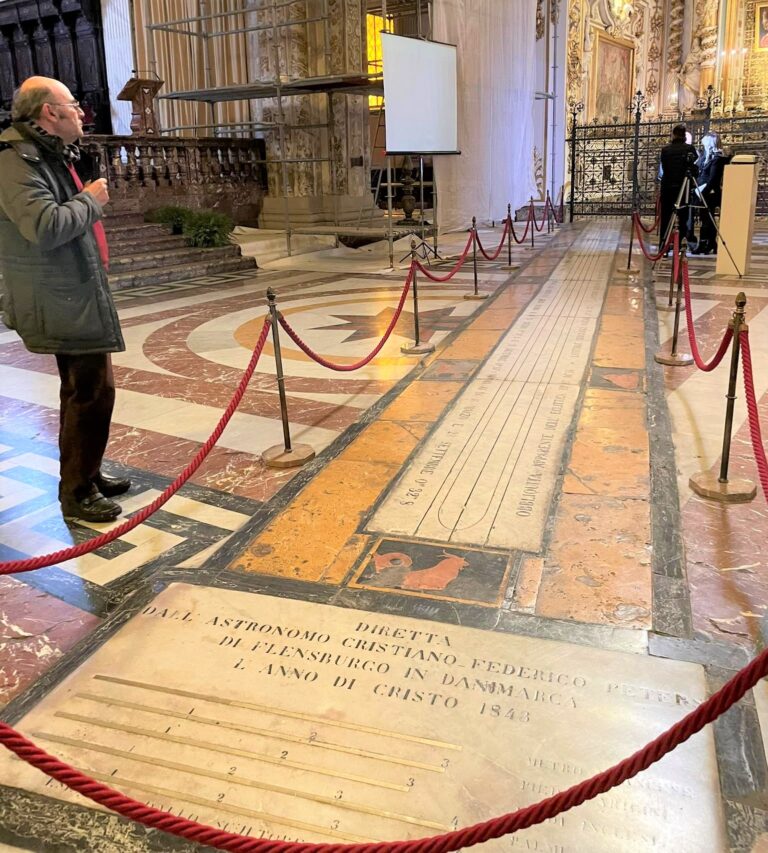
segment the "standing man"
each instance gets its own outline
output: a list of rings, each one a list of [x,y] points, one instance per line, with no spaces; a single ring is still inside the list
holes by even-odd
[[[4,322],[17,331],[30,352],[55,354],[60,378],[60,501],[64,517],[96,522],[113,521],[122,508],[110,498],[128,491],[131,481],[104,476],[100,469],[108,438],[115,393],[110,353],[126,349],[107,280],[108,253],[102,218],[109,196],[104,178],[82,185],[73,165],[79,158],[83,111],[66,86],[56,80],[33,76],[24,82],[15,95],[12,107],[12,126],[0,135],[0,273],[2,277]]]
[[[675,210],[675,205],[687,175],[695,177],[698,173],[696,148],[686,141],[686,129],[684,125],[679,124],[673,127],[671,142],[662,148],[660,159],[661,170],[660,217],[659,244],[663,245],[668,232],[670,221]],[[679,229],[681,238],[686,237],[688,228],[688,199],[683,197],[678,214]]]

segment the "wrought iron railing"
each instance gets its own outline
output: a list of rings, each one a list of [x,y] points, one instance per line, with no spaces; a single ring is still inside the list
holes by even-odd
[[[592,123],[581,125],[572,123],[568,143],[571,160],[573,216],[625,216],[631,213],[633,206],[633,173],[635,166],[635,134],[637,134],[637,203],[642,213],[653,214],[658,185],[659,157],[662,147],[670,141],[672,127],[680,122],[680,118],[662,118],[653,120],[621,123]],[[686,128],[691,132],[694,145],[698,143],[707,129],[718,132],[724,149],[731,153],[755,153],[762,165],[758,184],[757,215],[768,217],[768,114],[746,116],[700,117],[685,120]]]

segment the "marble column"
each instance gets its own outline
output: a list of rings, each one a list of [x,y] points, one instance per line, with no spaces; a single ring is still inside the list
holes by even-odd
[[[669,22],[667,36],[666,67],[666,102],[661,109],[674,112],[679,109],[681,98],[681,86],[680,71],[683,61],[683,28],[685,12],[685,0],[671,0],[668,9]]]

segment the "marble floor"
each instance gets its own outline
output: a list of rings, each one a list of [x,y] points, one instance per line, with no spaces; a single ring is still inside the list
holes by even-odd
[[[353,372],[333,372],[309,360],[284,334],[281,340],[292,441],[311,445],[317,457],[301,469],[267,469],[260,454],[283,441],[273,345],[269,340],[241,405],[208,459],[179,494],[130,534],[84,557],[34,572],[0,577],[0,715],[62,758],[147,803],[236,832],[290,840],[355,841],[421,837],[503,813],[553,793],[627,756],[705,699],[766,644],[768,510],[762,491],[749,503],[726,505],[695,497],[687,483],[694,473],[719,470],[729,360],[712,372],[658,366],[652,356],[670,346],[673,316],[655,309],[666,297],[670,267],[642,262],[638,276],[621,275],[630,232],[621,220],[582,221],[536,235],[536,243],[477,264],[480,299],[473,299],[472,260],[448,283],[419,282],[420,337],[436,349],[422,358],[400,352],[415,336],[410,297],[391,338],[369,365]],[[393,317],[402,290],[406,260],[387,270],[383,246],[361,250],[321,248],[250,271],[122,291],[116,297],[128,349],[114,358],[118,395],[108,456],[109,471],[129,475],[134,485],[122,502],[126,518],[151,503],[180,472],[210,434],[239,381],[266,316],[266,288],[276,290],[279,309],[303,338],[328,360],[350,365],[372,350]],[[648,772],[569,814],[494,844],[501,849],[556,851],[758,851],[768,842],[767,693],[762,685],[719,722]],[[53,551],[93,538],[111,525],[65,524],[57,505],[57,378],[51,357],[29,354],[11,331],[0,328],[0,561]],[[7,755],[0,755],[0,849],[125,851],[204,849],[109,816]],[[745,292],[759,410],[768,431],[768,229],[759,227],[748,277],[717,277],[712,256],[690,259],[694,330],[705,359],[716,349],[740,291]],[[738,389],[730,462],[731,474],[757,480],[742,389]],[[435,271],[447,271],[467,240],[464,233],[445,236]],[[499,228],[480,232],[487,248],[501,236]]]

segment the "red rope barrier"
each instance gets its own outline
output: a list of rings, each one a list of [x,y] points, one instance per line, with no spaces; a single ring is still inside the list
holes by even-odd
[[[697,368],[705,372],[709,372],[715,369],[721,362],[728,349],[733,337],[733,331],[730,327],[726,329],[724,336],[714,357],[709,363],[705,363],[701,357],[695,335],[694,323],[692,313],[687,259],[683,259],[682,264],[683,287],[688,337],[692,355]]]
[[[444,276],[438,276],[434,274],[427,268],[422,265],[419,261],[415,261],[415,267],[430,280],[434,282],[446,282],[452,279],[461,268],[467,259],[472,244],[473,236],[471,231],[463,251],[456,264],[450,272]]]
[[[513,812],[441,835],[407,841],[345,844],[290,843],[253,838],[223,831],[149,807],[98,782],[45,752],[7,724],[0,722],[0,743],[20,758],[71,789],[123,816],[152,827],[213,847],[238,853],[447,853],[510,834],[546,821],[607,791],[645,770],[721,715],[738,701],[768,673],[768,648],[701,705],[644,747],[614,766],[551,797]],[[748,341],[743,350],[748,353]]]
[[[528,217],[526,221],[525,229],[521,238],[518,238],[514,227],[514,222],[510,219],[510,225],[512,233],[513,238],[517,244],[521,244],[525,242],[527,238],[531,224],[531,209],[529,205],[528,212]]]
[[[484,248],[482,244],[478,233],[475,230],[475,238],[479,249],[484,258],[489,261],[495,261],[499,256],[503,248],[508,233],[510,220],[506,219],[504,228],[499,245],[493,254],[489,255]]]
[[[659,222],[659,213],[657,208],[655,215],[654,221],[651,226],[647,227],[641,221],[639,213],[637,215],[637,222],[640,227],[644,233],[649,234],[656,230],[658,226]]]
[[[530,206],[531,214],[536,232],[541,232],[546,224],[546,206],[544,210],[544,214],[542,218],[541,225],[537,223],[535,215],[535,209],[533,201],[530,201]]]
[[[643,254],[646,258],[648,260],[654,263],[662,258],[662,257],[668,249],[672,242],[672,236],[669,237],[665,245],[659,249],[658,254],[654,255],[648,251],[643,241],[641,230],[638,226],[641,225],[638,214],[633,211],[632,218],[636,235]]]
[[[228,406],[211,435],[193,459],[177,478],[150,504],[120,525],[97,537],[74,546],[41,556],[0,563],[0,575],[19,573],[34,570],[76,558],[96,550],[122,536],[135,528],[165,504],[198,469],[223,432],[242,398],[260,357],[270,328],[270,319],[266,318],[261,333],[253,351],[250,361]]]
[[[763,444],[759,415],[755,392],[752,365],[749,335],[748,330],[741,330],[740,335],[745,391],[750,429],[751,441],[759,474],[761,484],[765,498],[768,500],[768,462]]]
[[[349,365],[343,365],[329,361],[311,349],[291,326],[281,313],[279,317],[279,322],[289,336],[304,353],[319,364],[335,371],[345,372],[357,370],[369,363],[378,353],[387,341],[395,327],[401,315],[408,292],[412,282],[415,264],[412,264],[405,282],[398,306],[389,325],[382,338],[373,350],[365,357],[359,361]]]

